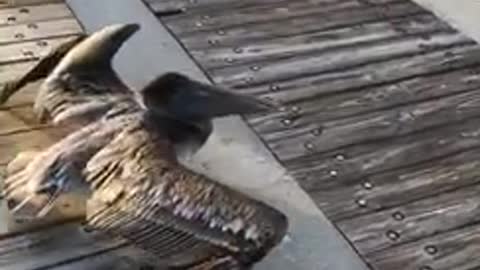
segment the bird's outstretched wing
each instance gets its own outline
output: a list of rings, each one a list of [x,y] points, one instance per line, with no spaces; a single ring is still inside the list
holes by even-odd
[[[34,110],[41,123],[50,118],[54,124],[68,120],[68,122],[83,125],[97,119],[116,104],[133,94],[120,79],[112,67],[112,59],[123,44],[141,27],[137,24],[113,24],[105,27],[91,34],[70,50],[65,55],[41,86],[35,100]]]
[[[74,37],[60,44],[56,47],[51,50],[48,54],[41,58],[24,73],[21,77],[11,81],[7,82],[1,86],[0,91],[0,105],[8,101],[10,97],[27,84],[38,80],[44,78],[48,76],[67,53],[75,46],[87,37],[83,34]]]
[[[169,264],[191,265],[213,257],[220,258],[231,257],[240,265],[248,266],[262,258],[284,235],[287,224],[285,216],[276,210],[260,202],[256,201],[180,166],[171,155],[170,143],[141,125],[127,129],[92,158],[87,165],[84,174],[93,190],[93,194],[87,205],[87,218],[90,228],[122,237]]]

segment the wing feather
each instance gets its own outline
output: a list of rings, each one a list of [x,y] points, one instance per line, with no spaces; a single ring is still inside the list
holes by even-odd
[[[169,143],[156,133],[148,130],[145,126],[129,129],[121,133],[108,145],[88,162],[85,172],[88,183],[102,183],[95,188],[87,209],[87,219],[92,228],[121,236],[158,257],[168,257],[173,255],[194,256],[196,260],[223,254],[231,254],[246,261],[256,261],[278,242],[279,236],[283,236],[286,226],[286,218],[278,211],[260,202],[256,201],[191,171],[183,167],[167,154],[171,152]]]

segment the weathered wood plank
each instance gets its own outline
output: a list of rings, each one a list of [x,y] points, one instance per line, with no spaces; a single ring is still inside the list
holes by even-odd
[[[26,70],[34,64],[34,61],[28,61],[26,62],[10,63],[7,65],[0,65],[0,84],[2,84],[13,79],[17,78],[17,77],[22,75],[25,71]]]
[[[62,19],[51,21],[46,21],[35,23],[34,26],[31,24],[22,24],[5,27],[0,28],[0,45],[3,45],[7,43],[29,41],[37,39],[41,39],[73,35],[81,33],[81,28],[75,19],[70,18],[66,19]]]
[[[472,89],[479,87],[480,71],[479,66],[470,66],[457,70],[448,70],[445,72],[436,73],[428,75],[415,77],[378,86],[365,87],[339,93],[335,95],[329,95],[321,96],[317,98],[290,100],[281,99],[283,104],[285,104],[285,110],[271,113],[267,115],[252,117],[251,122],[256,124],[262,133],[275,132],[290,128],[281,123],[283,119],[288,119],[297,117],[293,122],[292,126],[299,127],[306,125],[314,119],[315,123],[320,123],[331,120],[338,119],[387,108],[418,101],[426,100]]]
[[[183,10],[186,17],[196,19],[195,15],[199,15],[202,13],[206,14],[210,17],[215,14],[233,10],[234,11],[245,7],[254,6],[271,5],[281,3],[285,4],[289,1],[283,0],[264,0],[260,1],[256,0],[232,1],[219,0],[211,1],[170,0],[146,0],[145,3],[152,9],[154,13],[161,13],[172,10]],[[307,2],[313,5],[329,5],[341,2],[341,0],[297,0],[294,2]],[[372,0],[368,1],[362,1],[361,5],[382,5],[391,3],[398,0]]]
[[[326,192],[342,187],[359,185],[371,178],[375,179],[382,178],[381,174],[378,178],[372,174],[386,172],[387,177],[390,170],[403,168],[424,162],[432,161],[480,146],[480,131],[477,116],[470,119],[464,119],[455,124],[437,127],[421,132],[386,140],[376,140],[366,144],[357,145],[342,149],[335,153],[327,153],[323,155],[307,156],[295,163],[286,163],[287,168],[295,175],[303,187],[313,193],[312,190]],[[319,203],[323,201],[319,195],[317,199]],[[325,202],[321,207],[327,207],[329,203]],[[341,159],[335,158],[341,154]]]
[[[188,13],[170,18],[163,19],[176,34],[186,35],[198,32],[209,32],[220,28],[224,28],[228,29],[240,26],[244,28],[254,28],[263,23],[269,23],[284,20],[287,16],[291,19],[315,15],[319,13],[327,13],[331,14],[340,11],[345,11],[345,9],[353,10],[364,7],[361,3],[356,0],[348,0],[338,1],[339,0],[328,3],[315,3],[307,1],[282,1],[237,7],[228,12],[228,10],[223,10],[216,6],[211,9],[208,13],[209,18],[201,20],[201,26],[193,15]]]
[[[65,1],[61,0],[15,0],[15,4],[14,2],[12,6],[12,3],[7,0],[0,0],[0,9],[10,8],[14,7],[25,6],[37,5],[42,4],[47,4],[62,3]]]
[[[323,130],[321,136],[314,136],[310,133],[297,133],[288,135],[298,135],[279,141],[269,141],[271,147],[282,160],[288,160],[300,157],[309,152],[314,153],[321,153],[333,151],[340,148],[365,142],[401,136],[414,132],[432,127],[446,124],[476,115],[480,104],[480,95],[476,89],[475,90],[446,97],[426,101],[415,104],[410,104],[393,108],[388,110],[377,111],[343,119],[327,121],[322,123]],[[307,142],[310,147],[304,147]]]
[[[356,247],[358,252],[364,255],[386,249],[400,244],[414,241],[440,233],[446,232],[455,229],[480,221],[480,185],[475,185],[421,200],[383,211],[340,222],[337,225]],[[478,162],[463,164],[472,170],[476,165],[478,169]],[[392,231],[399,235],[397,237],[393,237]],[[476,177],[478,180],[478,171]]]
[[[269,4],[276,3],[284,3],[288,0],[264,0],[260,1],[256,0],[232,1],[218,0],[201,1],[179,0],[145,0],[144,2],[155,12],[162,12],[166,10],[180,9],[184,9],[191,16],[199,11],[207,13],[214,12],[218,12],[219,10],[232,9],[237,9],[248,6],[257,5]],[[339,1],[337,0],[317,0],[309,2],[316,3],[322,3],[326,4]],[[296,2],[304,1],[305,0],[300,0]],[[387,1],[392,1],[390,0],[384,0]]]
[[[100,236],[93,237],[79,228],[77,223],[71,223],[62,225],[52,226],[39,231],[33,231],[28,233],[9,236],[3,236],[0,240],[0,266],[2,270],[49,269],[79,269],[79,264],[84,269],[112,269],[112,265],[117,269],[140,269],[131,260],[121,256],[121,252],[126,250],[125,246],[122,241]]]
[[[406,57],[424,53],[429,51],[456,46],[463,44],[473,44],[472,40],[466,38],[463,34],[455,33],[439,33],[431,35],[430,39],[426,40],[422,37],[416,36],[404,37],[397,39],[388,39],[373,43],[359,44],[331,50],[325,52],[321,51],[285,59],[276,60],[274,59],[267,62],[257,64],[255,70],[253,67],[238,66],[228,67],[210,72],[215,80],[219,83],[230,85],[237,85],[243,83],[247,77],[252,77],[256,83],[266,83],[278,81],[283,81],[304,76],[310,76],[334,71],[347,69],[352,67],[365,65],[369,63],[384,61],[394,58]]]
[[[472,149],[463,147],[449,149],[456,152],[445,152],[426,157],[432,160],[424,159],[417,163],[413,163],[409,166],[361,177],[354,181],[344,181],[340,178],[338,187],[334,189],[329,188],[321,189],[321,184],[316,185],[316,189],[309,192],[322,208],[326,215],[336,222],[350,219],[354,217],[402,205],[408,202],[437,195],[447,191],[478,182],[479,177],[478,162],[480,158],[478,144],[471,142]],[[361,200],[362,205],[358,205]]]
[[[323,92],[353,90],[383,84],[387,82],[396,82],[403,79],[441,71],[446,71],[459,66],[464,67],[472,64],[476,65],[479,61],[480,51],[477,46],[452,49],[447,51],[433,53],[410,58],[405,58],[364,66],[350,70],[336,72],[291,82],[280,84],[280,88],[293,86],[295,91],[291,91],[292,96],[299,92],[308,93],[308,90]],[[298,107],[299,113],[293,113],[289,111],[284,111],[276,117],[283,116],[282,121],[263,121],[264,117],[251,118],[250,122],[261,135],[274,147],[280,148],[284,147],[284,151],[280,155],[282,159],[298,157],[306,154],[303,144],[312,139],[317,140],[316,136],[311,136],[317,130],[325,128],[324,123],[315,120],[315,115],[301,115],[302,108]],[[297,124],[297,120],[306,124]],[[324,136],[318,136],[321,140]],[[273,99],[282,100],[277,98]]]
[[[437,235],[414,242],[372,254],[366,257],[367,262],[374,267],[375,270],[415,269],[456,270],[470,270],[479,269],[480,265],[480,259],[477,255],[480,251],[480,224],[473,224],[460,229]]]
[[[58,4],[46,4],[27,6],[20,6],[8,8],[0,9],[0,27],[25,23],[29,23],[41,21],[67,18],[71,18],[73,17],[67,6],[64,4],[56,3]]]
[[[260,40],[266,40],[272,38],[285,37],[313,32],[318,32],[336,28],[341,28],[371,22],[384,20],[385,16],[389,18],[401,17],[410,15],[427,14],[424,10],[408,2],[389,5],[388,10],[382,10],[378,7],[372,7],[360,9],[346,9],[341,12],[321,12],[302,17],[292,18],[285,17],[281,20],[273,21],[257,24],[251,27],[246,27],[241,25],[229,28],[221,26],[215,31],[210,31],[202,32],[201,30],[190,27],[187,29],[176,29],[174,23],[169,23],[167,17],[165,20],[169,28],[177,35],[185,46],[190,49],[194,48],[198,49],[202,46],[206,47],[217,44],[234,47],[243,44]]]
[[[247,44],[239,44],[235,48],[219,46],[202,49],[189,48],[194,57],[207,69],[214,69],[225,68],[229,66],[239,66],[247,64],[254,64],[273,61],[280,59],[288,59],[315,52],[333,52],[337,49],[349,46],[355,47],[359,44],[370,44],[384,40],[392,40],[399,39],[408,35],[418,35],[424,38],[429,37],[431,33],[443,31],[446,32],[455,32],[447,24],[440,21],[430,14],[422,14],[414,17],[419,20],[413,20],[412,17],[393,19],[388,22],[383,21],[363,24],[356,27],[348,27],[281,38],[274,38],[257,42],[251,42]]]
[[[19,43],[6,44],[0,47],[0,65],[9,64],[13,62],[22,62],[31,60],[35,60],[44,56],[50,52],[52,48],[54,48],[60,44],[64,43],[66,41],[71,39],[71,37],[62,37],[60,38],[44,39],[37,41],[30,41]]]
[[[31,130],[31,127],[26,126],[25,130],[21,130],[18,132],[4,133],[4,135],[0,135],[0,165],[4,165],[6,164],[15,157],[15,155],[22,151],[33,150],[40,150],[55,142],[55,137],[44,130]]]

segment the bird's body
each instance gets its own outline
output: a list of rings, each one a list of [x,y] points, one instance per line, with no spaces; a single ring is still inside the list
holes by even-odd
[[[186,143],[188,149],[198,149],[212,132],[211,118],[219,116],[252,112],[269,108],[256,100],[217,89],[211,85],[200,83],[178,74],[171,73],[160,76],[141,91],[141,97],[123,84],[111,68],[111,59],[124,40],[137,30],[138,25],[107,27],[78,44],[63,58],[43,83],[35,103],[35,110],[43,120],[46,115],[55,123],[67,121],[80,124],[72,133],[52,146],[30,157],[22,169],[16,169],[5,181],[5,194],[12,212],[22,218],[39,219],[50,213],[59,199],[70,194],[79,194],[88,202],[78,214],[86,214],[86,222],[90,229],[126,239],[133,245],[156,257],[162,265],[179,269],[247,269],[263,257],[278,243],[285,233],[288,221],[283,214],[261,202],[257,201],[190,170],[178,163],[176,145]],[[95,36],[101,37],[102,42],[91,42]]]
[[[176,160],[172,145],[165,132],[170,124],[167,118],[163,124],[155,117],[145,115],[136,123],[132,123],[103,148],[87,164],[83,174],[94,191],[87,207],[87,222],[92,228],[122,236],[141,248],[150,252],[170,266],[188,265],[209,260],[214,256],[218,258],[229,258],[228,263],[237,263],[239,267],[247,267],[261,259],[269,250],[279,242],[286,229],[286,218],[278,211],[262,203],[249,198],[197,173],[191,171],[179,164]]]
[[[175,120],[168,117],[159,117],[147,112],[126,115],[119,115],[90,125],[74,133],[49,149],[44,155],[30,163],[35,172],[24,171],[29,174],[28,187],[21,196],[26,197],[34,193],[33,208],[25,207],[25,212],[32,216],[39,212],[43,212],[59,191],[68,193],[74,191],[72,187],[88,185],[89,193],[86,209],[87,225],[93,230],[122,237],[156,257],[165,267],[186,267],[208,262],[223,262],[233,268],[204,268],[209,269],[245,269],[265,256],[283,237],[287,224],[286,217],[276,210],[186,168],[177,162],[175,152],[167,131]],[[7,187],[8,197],[15,197],[12,180]]]

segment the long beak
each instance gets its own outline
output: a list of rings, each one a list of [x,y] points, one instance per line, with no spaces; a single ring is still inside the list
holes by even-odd
[[[183,75],[176,73],[169,73],[160,77],[145,89],[143,98],[146,104],[156,104],[153,106],[165,106],[164,110],[171,116],[184,120],[188,120],[209,119],[234,114],[247,114],[262,111],[273,110],[277,106],[250,97],[233,93],[219,88],[219,87],[193,80]]]

